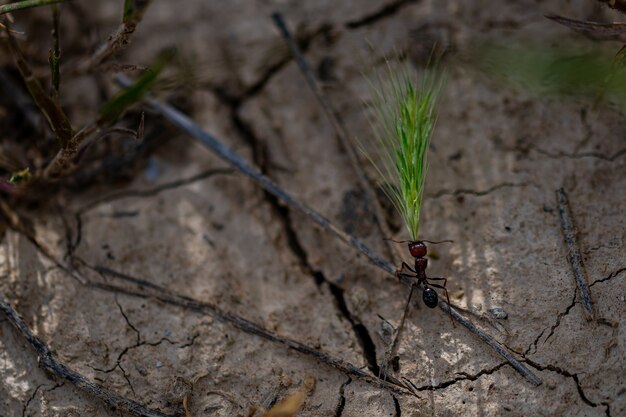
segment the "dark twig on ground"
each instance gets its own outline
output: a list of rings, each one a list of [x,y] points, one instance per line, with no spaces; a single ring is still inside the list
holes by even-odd
[[[114,408],[131,414],[135,416],[150,417],[167,417],[169,416],[157,410],[148,408],[132,400],[123,397],[88,379],[79,373],[69,368],[58,360],[51,352],[48,346],[41,341],[31,330],[20,316],[6,300],[1,292],[0,294],[0,311],[2,311],[9,321],[36,351],[39,357],[39,366],[56,377],[67,381],[71,383],[79,389],[88,393]]]
[[[338,112],[330,100],[324,93],[320,87],[316,77],[293,36],[290,32],[281,14],[273,13],[272,19],[279,30],[297,63],[305,79],[308,86],[331,123],[338,139],[340,147],[344,150],[349,160],[361,188],[367,198],[368,202],[372,204],[378,225],[382,234],[386,238],[390,238],[392,235],[387,223],[383,210],[369,181],[360,163],[357,155],[341,118]],[[389,252],[394,262],[398,263],[401,258],[391,240],[386,240],[388,246]]]
[[[576,239],[574,226],[567,196],[564,189],[560,188],[556,192],[558,207],[558,211],[565,241],[568,251],[567,257],[572,269],[574,276],[583,304],[586,319],[589,321],[593,320],[595,316],[587,282],[585,269],[580,251]]]
[[[345,232],[334,225],[326,218],[314,210],[298,202],[267,177],[262,174],[234,151],[206,132],[188,117],[169,105],[148,97],[144,100],[153,110],[159,113],[173,124],[200,142],[221,158],[261,185],[264,189],[274,195],[290,207],[303,213],[321,227],[364,254],[378,267],[395,277],[396,269],[388,262],[355,237]],[[512,367],[533,384],[537,385],[541,384],[541,380],[527,368],[523,365],[501,344],[451,307],[441,299],[439,306],[441,310],[451,315],[452,318],[476,335],[510,363]],[[130,82],[124,75],[116,75],[116,81],[123,86],[130,86]],[[399,278],[408,286],[414,285],[414,281],[408,277],[403,276]]]

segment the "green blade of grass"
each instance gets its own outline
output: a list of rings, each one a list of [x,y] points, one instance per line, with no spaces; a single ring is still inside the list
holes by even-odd
[[[496,81],[519,89],[523,89],[524,93],[539,96],[585,97],[596,100],[600,97],[605,97],[608,101],[626,105],[626,71],[623,49],[616,56],[614,51],[597,48],[585,48],[588,44],[580,42],[569,45],[563,43],[557,46],[545,46],[554,43],[546,40],[540,44],[532,42],[501,44],[490,42],[479,43],[470,49],[467,62],[486,75],[490,81]]]
[[[73,129],[69,120],[57,102],[47,94],[40,82],[35,77],[22,54],[20,49],[8,26],[9,25],[5,25],[5,30],[8,36],[9,46],[17,65],[19,71],[33,100],[44,115],[57,139],[61,147],[65,147],[69,144],[73,134]]]
[[[167,50],[158,57],[154,65],[140,76],[131,86],[123,90],[108,101],[100,110],[100,120],[103,122],[111,122],[117,119],[131,105],[141,100],[146,93],[150,90],[156,81],[158,76],[165,67],[173,58],[175,53],[174,50]]]
[[[62,2],[67,0],[25,0],[8,4],[0,5],[0,15],[24,9],[44,6]]]

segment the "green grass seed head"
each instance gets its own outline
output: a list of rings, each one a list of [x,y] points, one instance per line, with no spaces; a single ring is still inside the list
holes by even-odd
[[[376,136],[376,149],[364,150],[368,158],[373,164],[380,177],[383,189],[403,219],[411,240],[418,240],[419,219],[428,164],[427,155],[430,141],[437,118],[436,109],[442,85],[441,68],[436,67],[426,71],[420,78],[409,68],[395,69],[388,64],[386,78],[379,76],[378,85],[373,87],[376,117],[373,123]],[[370,157],[369,152],[378,152],[377,158]]]

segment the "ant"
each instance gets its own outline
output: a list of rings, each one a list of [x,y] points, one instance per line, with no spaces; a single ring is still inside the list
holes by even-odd
[[[433,277],[427,277],[425,272],[428,265],[428,260],[425,256],[427,255],[427,247],[425,242],[436,244],[450,241],[433,242],[432,241],[408,241],[408,248],[410,253],[415,259],[415,266],[413,270],[406,262],[402,262],[402,266],[400,270],[396,271],[397,278],[405,277],[414,278],[418,281],[413,285],[423,285],[423,300],[425,305],[430,308],[435,308],[438,304],[438,294],[432,287],[444,290],[448,305],[450,305],[449,295],[446,287],[447,283],[447,278]],[[429,281],[443,281],[443,285],[433,283]],[[403,272],[406,270],[410,271],[410,273]]]
[[[426,242],[434,244],[453,242],[449,240],[435,242],[423,240],[417,241],[408,241],[408,248],[410,253],[415,259],[415,267],[411,268],[406,262],[402,262],[401,269],[396,271],[397,278],[407,277],[417,280],[412,285],[399,326],[391,331],[395,334],[385,355],[385,363],[379,368],[379,379],[381,373],[385,373],[384,380],[387,378],[386,371],[389,362],[395,371],[399,366],[399,357],[395,354],[397,350],[400,337],[409,310],[413,292],[416,286],[423,285],[423,300],[425,305],[430,308],[436,308],[439,302],[439,297],[437,293],[433,288],[438,288],[443,290],[449,306],[450,304],[449,294],[446,287],[447,283],[447,278],[434,277],[432,278],[426,276],[426,269],[428,265]],[[443,285],[430,282],[431,281],[443,281]],[[389,326],[388,322],[379,316]],[[394,241],[398,243],[406,243],[407,241],[398,242]],[[390,336],[385,334],[385,339]],[[385,328],[387,334],[390,331]]]

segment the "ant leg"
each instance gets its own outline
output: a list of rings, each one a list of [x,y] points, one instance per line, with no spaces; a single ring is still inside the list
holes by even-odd
[[[429,276],[428,280],[437,281],[443,281],[443,286],[439,285],[431,284],[434,286],[443,289],[447,299],[447,302],[450,306],[450,302],[448,292],[446,287],[447,285],[447,278],[439,278],[441,277],[430,278]]]
[[[444,280],[444,284],[443,286],[438,284],[430,284],[430,286],[438,288],[443,289],[444,293],[446,297],[449,308],[452,308],[449,297],[449,294],[447,288],[446,289],[447,279],[445,278],[427,278],[430,280]],[[451,315],[450,317],[454,328],[456,326],[453,320]]]
[[[410,305],[414,290],[416,286],[414,283],[411,287],[403,313],[400,324],[399,325],[390,348],[389,355],[390,358],[393,358],[397,350],[399,341],[404,325],[407,316],[410,308]]]
[[[396,274],[401,273],[403,273],[404,269],[408,269],[411,272],[415,274],[417,272],[412,268],[407,264],[407,263],[403,261],[401,267],[402,268],[398,271],[396,271]]]
[[[397,272],[396,275],[399,279],[407,278],[410,279],[418,279],[417,275],[416,274],[414,275],[406,274],[408,273]],[[420,282],[419,281],[417,285],[419,286]]]
[[[430,286],[432,287],[439,288],[443,290],[447,300],[448,305],[450,305],[450,302],[448,292],[446,287],[444,286],[446,285],[432,284],[431,282]],[[429,278],[430,281],[433,278]]]

